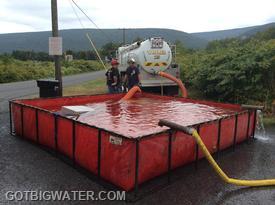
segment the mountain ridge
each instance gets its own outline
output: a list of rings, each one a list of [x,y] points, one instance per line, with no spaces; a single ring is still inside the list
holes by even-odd
[[[60,30],[59,34],[63,39],[63,50],[72,50],[76,51],[83,50],[87,50],[91,49],[91,48],[85,35],[87,32],[90,33],[97,47],[101,47],[105,44],[111,41],[115,43],[123,43],[123,33],[122,29],[101,29],[106,35],[104,35],[100,30],[96,29],[69,29],[67,30]],[[0,34],[0,53],[8,52],[12,52],[14,50],[30,50],[48,52],[48,39],[51,35],[51,31],[42,31],[40,32],[17,33],[5,34]],[[145,39],[150,37],[157,36],[161,36],[166,40],[172,43],[178,40],[182,42],[186,47],[191,48],[199,48],[203,47],[207,45],[207,41],[193,36],[190,34],[180,31],[169,29],[152,29],[126,29],[126,43],[131,43],[134,39],[139,38]],[[109,36],[109,39],[105,36]]]
[[[171,43],[178,41],[182,42],[185,47],[195,49],[205,48],[210,41],[236,37],[246,38],[256,34],[258,32],[263,31],[271,27],[275,27],[275,23],[271,23],[262,25],[240,28],[226,30],[194,33],[188,33],[173,29],[147,28],[125,29],[126,37],[126,43],[130,43],[135,39],[139,38],[144,39],[155,36],[163,37],[165,40]],[[87,32],[90,33],[96,46],[100,48],[105,44],[109,42],[119,43],[123,43],[123,29],[100,29],[102,30],[94,29],[65,29],[58,32],[63,38],[63,51],[70,50],[76,51],[85,50],[90,50],[92,49],[85,35]],[[51,31],[41,31],[39,32],[32,32],[12,33],[0,34],[0,53],[10,53],[15,50],[32,50],[38,52],[48,52],[48,39],[51,35]]]
[[[271,27],[275,27],[275,22],[273,23],[269,23],[261,25],[251,26],[247,27],[230,29],[224,30],[213,31],[201,32],[191,33],[192,35],[205,40],[210,41],[217,40],[221,40],[227,38],[242,37],[247,36],[245,37],[249,37],[257,33],[265,30]]]

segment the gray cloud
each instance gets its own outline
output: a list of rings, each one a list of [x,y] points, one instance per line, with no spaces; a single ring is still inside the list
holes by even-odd
[[[137,27],[159,27],[176,29],[188,32],[233,28],[267,23],[275,21],[275,16],[270,8],[275,5],[272,0],[256,0],[248,4],[253,5],[250,10],[246,10],[248,0],[244,0],[240,1],[236,0],[229,1],[222,3],[218,0],[214,0],[205,2],[200,0],[174,0],[173,4],[164,5],[157,0],[141,0],[135,5],[128,0],[118,0],[114,3],[107,0],[75,0],[100,27],[105,28],[128,27],[132,28]],[[0,9],[0,25],[5,25],[5,28],[0,28],[0,33],[10,32],[51,30],[51,0],[1,0]],[[58,0],[59,14],[59,27],[62,29],[77,28],[81,27],[70,5],[69,0]],[[85,27],[95,27],[87,19],[76,9],[80,16]],[[151,12],[155,9],[160,12]],[[162,12],[168,10],[171,13]],[[197,6],[199,1],[200,7]],[[239,2],[237,7],[234,6]]]
[[[275,15],[267,19],[266,23],[270,23],[275,22]]]
[[[1,10],[6,11],[4,16],[0,14],[1,20],[0,18],[0,23],[2,22],[6,24],[8,23],[24,25],[34,29],[32,30],[50,30],[51,18],[51,4],[50,0],[30,0],[26,1],[22,0],[15,0],[7,1],[9,0],[4,0],[4,3],[2,5],[3,8],[0,7]],[[58,1],[59,10],[58,12],[60,28],[80,28],[81,26],[72,9],[70,5],[69,1]],[[91,26],[89,21],[75,8],[78,13],[81,17],[83,24],[88,27]],[[99,8],[88,6],[85,10],[89,11],[90,10],[96,11]]]

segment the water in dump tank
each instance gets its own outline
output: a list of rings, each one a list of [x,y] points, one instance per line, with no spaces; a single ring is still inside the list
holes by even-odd
[[[185,125],[190,125],[216,119],[234,113],[234,111],[222,108],[214,107],[202,104],[183,102],[177,100],[163,99],[157,99],[141,97],[142,98],[137,98],[127,101],[118,101],[111,100],[103,102],[88,104],[86,105],[96,110],[93,112],[89,112],[81,115],[78,120],[85,123],[109,130],[122,135],[133,138],[162,131],[168,129],[165,127],[159,127],[158,124],[159,119],[166,119]]]

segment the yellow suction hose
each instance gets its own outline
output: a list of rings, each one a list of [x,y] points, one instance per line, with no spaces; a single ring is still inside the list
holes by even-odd
[[[192,135],[196,141],[199,147],[200,147],[206,158],[215,171],[220,177],[223,181],[227,183],[232,184],[239,186],[246,186],[250,187],[261,186],[271,186],[275,185],[275,179],[255,180],[242,180],[231,178],[228,177],[220,167],[211,155],[201,138],[197,131],[193,128],[185,127],[175,123],[165,120],[160,120],[159,122],[159,126],[166,126],[176,130],[183,131],[184,133]]]

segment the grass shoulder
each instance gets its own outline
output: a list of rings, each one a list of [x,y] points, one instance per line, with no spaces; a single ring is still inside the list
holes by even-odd
[[[89,95],[102,94],[107,93],[106,80],[104,79],[98,79],[96,80],[88,81],[80,84],[71,86],[65,87],[63,92],[64,94],[64,96],[83,95]]]

